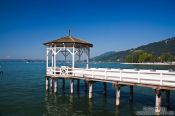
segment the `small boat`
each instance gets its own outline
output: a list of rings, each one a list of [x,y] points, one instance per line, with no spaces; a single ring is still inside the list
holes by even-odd
[[[23,61],[27,64],[31,62],[30,61],[26,59]]]

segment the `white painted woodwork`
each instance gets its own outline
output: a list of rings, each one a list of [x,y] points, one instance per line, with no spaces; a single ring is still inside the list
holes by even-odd
[[[54,92],[57,93],[58,87],[58,82],[56,78],[54,81]]]
[[[155,110],[156,113],[160,113],[161,109],[161,95],[160,90],[156,90],[155,93],[156,93],[156,97]]]
[[[70,81],[70,93],[73,94],[74,92],[74,82],[72,78]]]
[[[48,90],[48,86],[49,82],[48,78],[46,78],[46,92]]]
[[[92,85],[93,85],[92,81],[89,81],[89,97],[91,100],[92,96]]]
[[[120,87],[118,85],[116,88],[116,106],[120,106]]]

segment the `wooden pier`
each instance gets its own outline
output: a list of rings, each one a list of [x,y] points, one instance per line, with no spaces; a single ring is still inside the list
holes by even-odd
[[[85,91],[87,91],[87,81],[89,85],[89,99],[91,99],[93,95],[93,83],[98,81],[103,83],[103,92],[105,96],[107,88],[106,83],[111,83],[115,85],[116,91],[116,106],[120,106],[120,93],[121,87],[125,86],[129,86],[130,88],[130,96],[129,98],[132,103],[133,99],[134,89],[133,91],[134,86],[138,86],[151,88],[155,90],[155,112],[159,114],[161,111],[161,95],[162,91],[166,91],[166,103],[169,108],[170,102],[170,90],[175,90],[175,72],[171,70],[149,70],[127,69],[118,69],[96,68],[89,68],[90,49],[93,45],[85,41],[72,37],[69,32],[69,36],[68,36],[49,42],[43,44],[47,46],[46,51],[47,49],[46,56],[46,92],[49,88],[53,88],[55,93],[59,92],[58,91],[58,79],[62,79],[63,81],[62,86],[63,90],[65,86],[65,79],[69,79],[70,81],[70,94],[72,94],[73,96],[74,90],[74,83],[76,79],[77,81],[77,89],[79,92],[79,80],[84,80],[84,83]],[[72,65],[71,67],[65,66],[57,66],[57,59],[56,57],[58,53],[62,53],[62,54],[65,58],[65,62],[68,55],[72,55]],[[77,55],[79,60],[80,60],[81,56],[84,52],[87,57],[86,58],[86,68],[75,68],[75,56]],[[49,52],[51,57],[50,59],[52,60],[49,60]],[[51,61],[50,63],[48,62]]]
[[[171,72],[167,70],[154,70],[156,71],[148,70],[144,70],[124,69],[105,69],[100,68],[96,69],[92,68],[87,69],[83,68],[76,68],[72,69],[67,67],[68,68],[62,67],[64,68],[56,68],[56,72],[54,72],[49,68],[47,73],[46,80],[46,90],[48,90],[48,84],[50,79],[50,82],[54,81],[54,92],[58,93],[57,92],[57,79],[69,79],[70,81],[70,93],[73,94],[74,92],[73,88],[74,84],[74,80],[84,80],[89,83],[89,96],[90,100],[92,97],[93,89],[93,82],[97,82],[96,81],[104,83],[104,88],[102,88],[105,94],[106,94],[106,83],[110,83],[115,84],[116,90],[116,106],[120,106],[120,90],[122,86],[130,86],[130,101],[134,100],[133,99],[133,87],[136,86],[146,87],[151,88],[155,90],[155,97],[156,101],[155,106],[155,112],[159,113],[161,108],[161,93],[162,91],[166,91],[166,103],[169,108],[170,100],[170,90],[175,90],[175,72]],[[79,88],[79,81],[77,84],[77,88]]]

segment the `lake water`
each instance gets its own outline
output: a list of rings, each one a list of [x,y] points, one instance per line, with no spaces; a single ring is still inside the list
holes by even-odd
[[[140,87],[134,87],[134,99],[133,103],[129,103],[129,87],[121,87],[121,104],[120,109],[117,109],[115,105],[115,88],[112,87],[112,84],[107,84],[107,96],[103,95],[102,83],[98,82],[93,85],[93,99],[91,100],[88,99],[88,93],[84,92],[84,86],[83,81],[80,81],[80,90],[81,91],[77,92],[76,87],[76,80],[75,83],[75,92],[73,96],[70,95],[70,85],[68,80],[66,81],[65,92],[62,92],[62,80],[59,80],[58,85],[58,94],[56,95],[51,92],[45,92],[45,62],[32,62],[26,63],[23,61],[0,61],[0,71],[3,71],[3,74],[0,74],[0,116],[45,116],[49,115],[62,116],[119,116],[135,116],[137,111],[142,111],[144,107],[155,107],[155,94],[153,89]],[[91,67],[119,68],[127,68],[150,69],[175,69],[175,66],[139,66],[122,64],[112,63],[98,63],[96,64],[90,64]],[[173,90],[170,97],[171,99],[171,109],[169,110],[175,111],[175,93]],[[165,93],[162,93],[162,106],[166,106],[165,101]],[[78,64],[78,68],[83,66]]]

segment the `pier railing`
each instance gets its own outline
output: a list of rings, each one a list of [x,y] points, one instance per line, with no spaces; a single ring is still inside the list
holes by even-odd
[[[63,67],[59,68],[55,68],[57,69],[52,68],[48,68],[47,73],[47,74],[57,76],[59,77],[60,75],[65,76],[69,76],[85,78],[90,78],[96,80],[113,81],[117,81],[134,83],[147,84],[165,86],[170,86],[175,87],[175,72],[167,70],[146,70],[128,69],[115,69],[97,68],[92,68],[88,69],[82,68],[74,68],[74,69],[67,67]]]
[[[117,81],[128,82],[135,83],[148,84],[164,86],[175,86],[175,72],[173,72],[166,70],[143,70],[125,69],[105,69],[101,68],[97,69],[94,68],[90,69],[85,69],[77,68],[75,69],[74,70],[74,76],[76,76],[86,78],[98,79],[102,80],[111,81]]]

